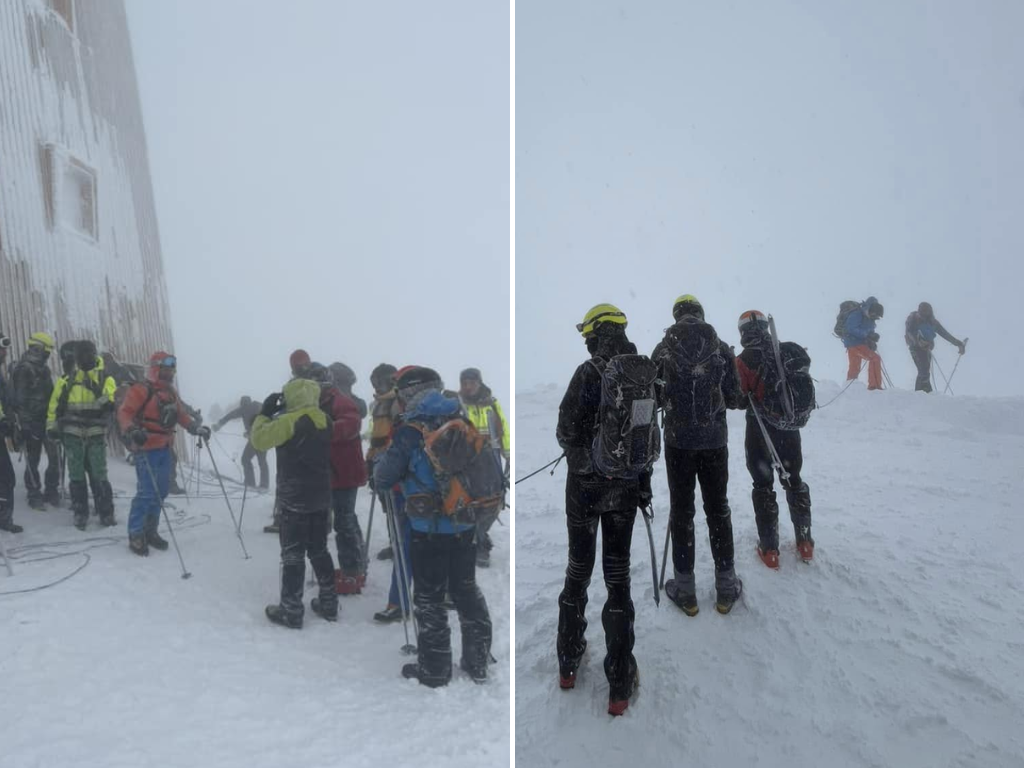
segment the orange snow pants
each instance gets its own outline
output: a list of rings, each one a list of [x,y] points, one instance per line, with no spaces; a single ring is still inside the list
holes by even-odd
[[[868,361],[868,390],[882,389],[881,357],[876,351],[872,351],[864,344],[847,349],[849,361],[847,380],[857,379],[861,369],[861,360]]]

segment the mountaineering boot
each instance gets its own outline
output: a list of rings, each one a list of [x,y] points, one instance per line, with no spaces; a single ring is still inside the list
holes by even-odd
[[[357,576],[348,575],[340,568],[334,571],[334,582],[335,590],[337,595],[351,595],[360,594],[365,581],[365,577],[361,575]]]
[[[169,545],[167,541],[160,536],[158,532],[159,518],[157,515],[150,515],[146,517],[144,533],[147,544],[157,550],[164,551],[168,549]]]
[[[787,490],[787,501],[789,505],[791,518],[794,526],[798,553],[803,562],[810,562],[813,558],[814,542],[811,536],[811,502],[808,485],[804,484],[797,488]]]
[[[81,531],[85,531],[87,527],[87,522],[88,518],[87,513],[83,513],[75,512],[73,516],[73,523],[76,528]]]
[[[47,511],[47,506],[44,500],[41,496],[33,496],[28,499],[28,506],[32,509],[38,511]]]
[[[759,543],[756,548],[757,553],[762,562],[768,567],[775,570],[779,570],[779,551],[776,549],[764,549],[762,544]]]
[[[716,610],[722,614],[728,614],[742,593],[742,581],[736,576],[734,567],[716,573]]]
[[[113,491],[109,481],[101,481],[97,484],[96,509],[102,525],[109,527],[113,526],[117,524],[114,514]]]
[[[559,687],[563,690],[571,690],[575,688],[577,678],[578,670],[582,660],[582,655],[573,659],[567,658],[559,658]]]
[[[278,534],[280,531],[279,523],[274,522],[263,527],[263,532],[265,533]]]
[[[302,629],[303,620],[301,616],[296,617],[290,614],[280,605],[275,604],[266,606],[265,611],[266,616],[271,622],[288,628],[297,629]]]
[[[56,487],[45,491],[43,495],[43,501],[48,505],[54,507],[61,507],[61,497],[60,492]]]
[[[479,684],[484,684],[487,680],[487,670],[486,663],[482,666],[471,664],[465,659],[460,660],[460,668],[470,676],[474,683]]]
[[[310,606],[313,612],[322,618],[328,621],[333,622],[337,621],[339,608],[335,599],[334,605],[325,605],[321,603],[320,599],[315,597],[311,601]]]
[[[634,696],[639,685],[639,678],[638,667],[634,656],[630,655],[629,662],[630,668],[622,681],[610,685],[608,713],[613,716],[622,716],[629,705],[629,700]],[[610,666],[606,658],[605,664],[606,674],[610,671]]]
[[[415,679],[421,684],[432,688],[436,688],[446,686],[450,680],[443,677],[434,677],[429,675],[422,669],[418,663],[409,663],[402,666],[402,676],[407,679]]]
[[[168,491],[168,495],[185,495],[185,490],[180,486],[175,478],[172,478],[169,483]]]
[[[403,617],[402,611],[400,606],[393,604],[388,604],[385,609],[374,614],[373,619],[380,623],[392,623],[402,621]]]
[[[141,556],[148,556],[149,550],[144,532],[139,534],[131,534],[129,537],[129,543],[130,551],[135,554]]]
[[[665,591],[670,600],[675,604],[688,616],[693,617],[699,613],[699,607],[696,596],[695,587],[695,574],[682,574],[674,571],[674,578],[669,580],[665,584]]]
[[[69,488],[71,499],[71,510],[73,514],[73,524],[80,530],[85,530],[87,522],[89,510],[88,505],[88,488],[85,481],[70,481]]]
[[[0,530],[6,531],[12,533],[20,533],[24,531],[23,527],[13,522],[13,506],[11,502],[5,500],[0,507]]]
[[[393,558],[393,551],[390,545],[378,551],[377,556],[376,556],[378,560],[388,560]]]

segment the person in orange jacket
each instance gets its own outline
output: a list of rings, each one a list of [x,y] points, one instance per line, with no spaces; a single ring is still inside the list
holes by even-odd
[[[185,408],[172,382],[176,371],[176,357],[165,352],[156,352],[151,357],[146,381],[133,384],[129,389],[117,414],[118,425],[129,447],[135,454],[135,466],[137,477],[137,490],[132,502],[128,522],[129,545],[132,552],[141,556],[149,555],[149,547],[166,551],[169,543],[158,534],[161,501],[168,495],[171,466],[171,453],[176,425],[181,425],[192,434],[208,440],[210,429],[191,417]]]

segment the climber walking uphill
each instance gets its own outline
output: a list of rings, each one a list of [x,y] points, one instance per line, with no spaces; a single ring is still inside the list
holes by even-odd
[[[396,378],[396,393],[402,413],[395,427],[391,443],[375,464],[375,486],[382,490],[400,484],[411,529],[410,554],[414,585],[414,605],[419,628],[416,664],[405,664],[401,674],[433,688],[449,684],[452,676],[451,632],[444,600],[447,588],[455,605],[462,631],[462,655],[459,666],[476,682],[486,681],[492,635],[492,626],[486,601],[475,580],[475,510],[472,483],[463,483],[455,476],[443,480],[436,465],[445,445],[468,447],[473,443],[459,440],[459,435],[475,437],[475,430],[461,418],[459,400],[444,396],[440,376],[430,368],[412,366]],[[450,506],[454,497],[469,495],[471,504]],[[478,451],[470,468],[476,467],[481,455]],[[500,481],[495,490],[500,493]]]
[[[102,358],[98,356],[95,343],[85,340],[63,345],[73,351],[74,368],[58,379],[51,396],[47,419],[47,436],[63,443],[66,459],[73,520],[76,529],[85,530],[89,514],[88,491],[91,486],[96,511],[103,526],[115,526],[113,494],[107,475],[107,447],[105,438],[108,426],[108,416],[114,409],[115,384],[113,378],[106,375]],[[85,485],[87,474],[90,486]]]
[[[876,322],[884,316],[884,308],[875,297],[871,296],[861,303],[847,301],[842,303],[834,331],[842,340],[848,354],[848,381],[856,380],[859,376],[863,360],[868,362],[868,390],[882,390],[882,360],[876,349],[880,336],[875,332]]]
[[[280,602],[266,606],[265,612],[271,622],[295,629],[302,628],[304,614],[303,595],[306,556],[310,560],[319,587],[318,596],[312,600],[311,609],[325,620],[336,621],[338,612],[334,564],[327,546],[330,504],[330,457],[331,421],[319,406],[320,387],[316,382],[302,378],[294,378],[284,385],[282,392],[268,395],[252,427],[251,440],[257,450],[276,448],[277,464],[276,493],[280,513],[281,579]]]
[[[715,563],[716,609],[723,614],[728,613],[742,592],[742,583],[735,573],[731,511],[728,501],[728,436],[726,409],[742,407],[732,349],[720,340],[714,328],[705,321],[703,307],[694,296],[687,294],[676,299],[672,311],[675,322],[655,349],[652,358],[658,366],[658,405],[664,409],[665,458],[671,505],[669,528],[671,532],[674,578],[665,583],[666,595],[690,617],[699,612],[695,583],[695,486],[699,481],[708,527],[711,551]]]
[[[269,470],[266,458],[266,451],[259,451],[254,448],[251,441],[251,431],[253,424],[261,409],[260,404],[255,402],[248,396],[242,396],[238,407],[230,411],[213,425],[213,431],[217,432],[226,424],[235,419],[241,419],[243,424],[244,436],[248,440],[241,456],[245,485],[249,487],[256,487],[255,475],[253,467],[253,458],[258,461],[260,473],[259,488],[266,490],[269,485]]]
[[[13,522],[13,499],[16,477],[7,446],[7,439],[14,434],[15,426],[13,418],[10,412],[11,405],[6,382],[0,372],[0,530],[21,534],[23,527]],[[10,338],[0,332],[0,365],[4,362],[11,343]]]
[[[169,544],[158,533],[161,504],[168,494],[171,475],[171,454],[176,426],[180,425],[192,434],[205,439],[209,438],[211,431],[188,413],[173,384],[176,368],[176,357],[161,351],[151,355],[146,381],[131,384],[117,413],[118,426],[127,444],[135,455],[134,465],[137,477],[137,490],[132,502],[128,522],[129,546],[134,555],[147,556],[150,547],[165,551]]]
[[[653,381],[654,367],[650,361],[637,355],[636,347],[626,338],[627,316],[613,304],[598,304],[587,312],[578,327],[591,357],[577,367],[560,404],[556,436],[565,453],[568,468],[565,492],[568,557],[564,587],[558,599],[559,619],[556,647],[561,689],[573,689],[585,648],[587,591],[595,563],[599,527],[602,535],[602,568],[608,597],[602,613],[606,650],[603,667],[609,684],[609,714],[618,715],[624,712],[638,684],[638,665],[634,655],[634,608],[630,591],[630,553],[633,527],[638,507],[646,507],[651,501],[649,469],[631,477],[597,469],[593,448],[599,433],[599,420],[606,404],[603,398],[606,374],[619,370],[623,360],[632,368],[641,368],[646,363]]]
[[[510,454],[510,433],[507,421],[500,404],[493,395],[491,389],[483,383],[480,370],[476,368],[467,368],[461,372],[459,396],[467,417],[481,435],[485,436],[488,440],[497,462],[508,461]],[[490,552],[493,547],[489,532],[502,509],[500,504],[489,509],[479,511],[477,525],[477,566],[482,567],[490,567]]]
[[[809,489],[800,476],[803,462],[800,429],[807,421],[815,406],[814,385],[809,372],[810,359],[803,347],[790,342],[779,343],[777,359],[768,320],[763,313],[753,310],[741,314],[738,323],[743,350],[736,360],[740,391],[747,400],[745,447],[747,467],[753,483],[752,499],[759,540],[756,552],[768,568],[778,569],[779,565],[778,503],[774,489],[774,472],[779,471],[795,531],[799,557],[807,563],[813,558],[814,542],[811,536],[811,503]],[[775,466],[776,455],[782,466]]]
[[[934,349],[936,335],[940,336],[951,344],[957,347],[960,355],[965,354],[966,344],[952,336],[936,318],[931,303],[921,302],[917,310],[907,316],[905,338],[910,354],[917,368],[915,391],[932,392],[931,379],[932,354]]]
[[[29,507],[43,511],[47,505],[60,506],[59,480],[60,476],[57,444],[46,436],[47,413],[54,386],[48,362],[56,343],[48,333],[38,332],[29,337],[27,349],[11,371],[11,405],[17,425],[19,442],[24,446],[26,465],[24,477]],[[47,460],[45,479],[40,473],[41,456],[45,449]]]

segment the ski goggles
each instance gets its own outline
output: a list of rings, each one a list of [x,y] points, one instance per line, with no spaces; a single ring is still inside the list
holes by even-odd
[[[592,332],[599,320],[603,320],[623,324],[625,323],[625,314],[619,311],[606,311],[575,325],[576,330],[585,335]],[[610,320],[608,318],[615,318]]]
[[[10,338],[0,333],[0,348],[6,349],[12,346],[12,342]]]
[[[176,357],[170,355],[160,360],[159,365],[161,367],[167,367],[176,368]]]

